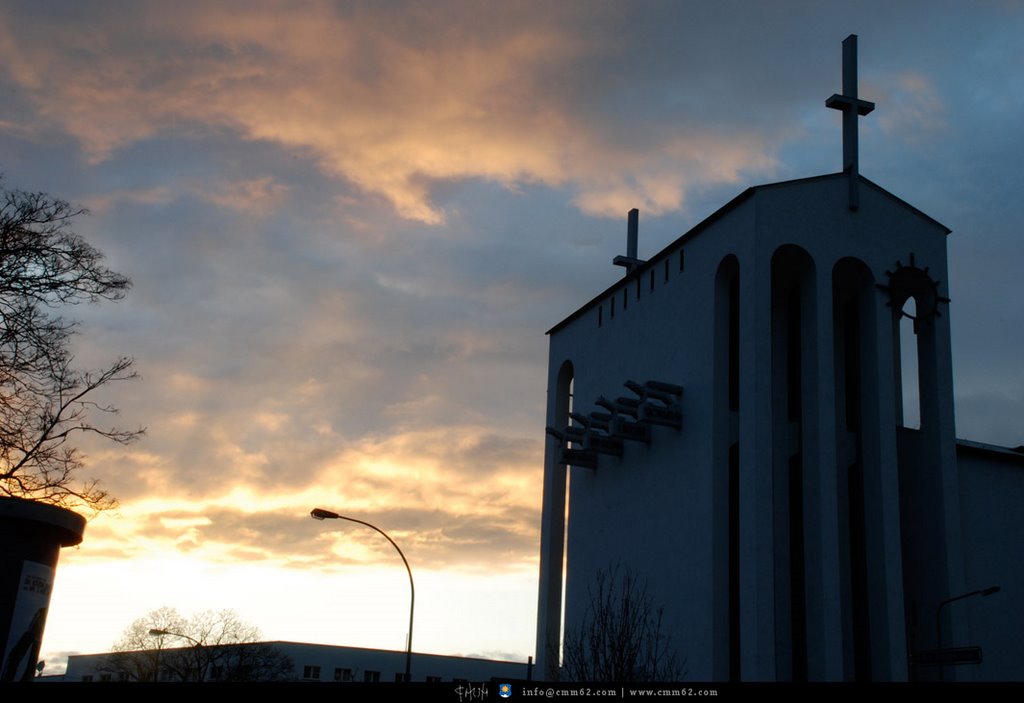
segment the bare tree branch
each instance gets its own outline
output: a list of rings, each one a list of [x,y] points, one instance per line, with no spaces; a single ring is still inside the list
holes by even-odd
[[[3,189],[0,180],[0,495],[28,498],[67,507],[83,507],[96,511],[112,507],[116,501],[93,479],[79,480],[76,476],[84,466],[81,454],[69,442],[74,434],[94,434],[124,445],[133,442],[145,432],[141,428],[127,430],[94,423],[93,415],[117,415],[117,408],[96,402],[91,395],[109,383],[137,379],[132,359],[123,356],[101,371],[89,371],[73,368],[69,345],[77,325],[54,312],[61,306],[123,298],[131,281],[102,265],[103,255],[71,230],[72,221],[86,211],[44,194]]]
[[[174,608],[165,607],[150,613],[132,623],[113,647],[114,654],[104,662],[103,670],[129,681],[266,681],[285,680],[291,675],[293,667],[291,659],[268,644],[260,642],[261,634],[258,628],[241,620],[236,612],[229,610],[200,612],[190,619],[183,618]]]
[[[662,629],[663,608],[653,606],[646,587],[633,572],[613,566],[606,571],[598,571],[592,587],[588,588],[589,601],[583,620],[574,628],[566,632],[563,648],[562,676],[569,681],[615,682],[678,681],[686,677],[685,661],[680,665],[669,635]]]

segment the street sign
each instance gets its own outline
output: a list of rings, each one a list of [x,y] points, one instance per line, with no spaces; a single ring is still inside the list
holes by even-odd
[[[949,648],[923,651],[913,654],[912,663],[919,666],[935,666],[969,664],[979,664],[982,660],[982,648],[975,646],[971,647]]]

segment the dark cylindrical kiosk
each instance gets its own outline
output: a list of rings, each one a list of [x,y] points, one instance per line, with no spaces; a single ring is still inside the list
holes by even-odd
[[[3,646],[3,658],[0,662],[0,681],[28,681],[34,676],[43,635],[59,552],[62,547],[81,543],[86,519],[72,511],[55,506],[17,498],[0,498],[0,642]]]

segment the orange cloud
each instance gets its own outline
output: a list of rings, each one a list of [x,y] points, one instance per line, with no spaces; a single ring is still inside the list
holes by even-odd
[[[539,439],[510,437],[477,426],[438,426],[361,439],[310,465],[271,444],[256,452],[246,450],[239,438],[216,428],[203,440],[215,462],[184,471],[169,458],[134,449],[129,452],[101,451],[89,455],[96,466],[131,479],[135,494],[114,514],[101,516],[90,525],[89,550],[95,556],[132,558],[149,553],[187,554],[216,562],[237,559],[272,561],[298,567],[316,564],[326,550],[343,555],[347,561],[373,562],[390,560],[389,548],[370,533],[340,529],[320,530],[316,542],[301,536],[313,533],[307,524],[309,510],[319,505],[370,521],[391,533],[421,564],[439,566],[485,564],[488,557],[500,557],[509,564],[534,561],[540,493],[536,478],[543,446]],[[261,431],[287,419],[257,415]],[[282,472],[287,480],[267,483],[267,470]],[[294,437],[285,443],[295,448]]]
[[[274,3],[247,3],[243,9],[205,3],[146,4],[106,10],[74,23],[57,23],[43,14],[6,22],[0,33],[0,54],[15,80],[43,116],[79,139],[92,160],[102,160],[128,144],[157,135],[187,135],[195,129],[234,129],[247,139],[272,141],[315,159],[323,169],[387,200],[401,216],[437,225],[446,215],[431,199],[432,183],[476,177],[512,187],[533,181],[578,190],[577,205],[589,214],[617,216],[637,204],[653,215],[682,207],[684,192],[697,179],[735,180],[740,165],[766,166],[756,139],[723,139],[699,128],[678,126],[666,149],[666,134],[626,149],[605,136],[594,115],[570,100],[581,66],[615,48],[607,37],[586,37],[577,23],[561,22],[556,9],[528,11],[491,6],[485,14],[473,3],[448,14],[417,4],[394,9],[352,8],[313,0],[291,4],[287,13]],[[283,197],[270,183],[258,179],[209,197],[230,206]]]
[[[271,177],[265,176],[259,178],[225,184],[210,190],[200,190],[198,194],[205,199],[219,206],[233,209],[242,212],[249,212],[255,214],[263,214],[280,204],[287,196],[290,189],[286,186],[275,182]]]

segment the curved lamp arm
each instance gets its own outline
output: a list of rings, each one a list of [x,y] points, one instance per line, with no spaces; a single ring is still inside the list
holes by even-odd
[[[317,520],[334,519],[344,520],[362,525],[371,528],[381,535],[396,549],[406,568],[410,585],[410,610],[405,672],[405,681],[411,681],[411,652],[414,616],[415,588],[410,566],[403,552],[394,540],[386,533],[376,526],[368,522],[339,514],[335,512],[318,508],[311,511],[310,516]]]

